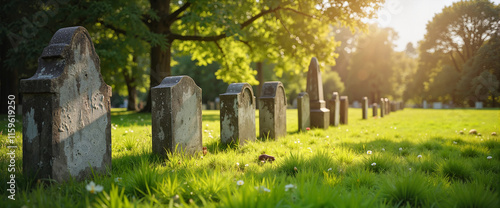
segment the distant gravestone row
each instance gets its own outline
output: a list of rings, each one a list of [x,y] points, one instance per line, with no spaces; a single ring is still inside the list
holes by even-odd
[[[93,173],[104,174],[111,169],[111,131],[110,108],[111,87],[104,82],[100,73],[100,62],[87,30],[82,27],[70,27],[58,30],[40,56],[38,70],[33,77],[21,81],[21,90],[23,96],[23,170],[27,175],[36,179],[49,178],[61,182],[71,178],[82,180]],[[189,76],[172,76],[164,78],[159,85],[151,88],[152,112],[152,151],[161,156],[166,156],[167,152],[181,152],[192,154],[202,151],[202,90]],[[234,83],[229,85],[225,93],[209,105],[211,109],[220,109],[220,122],[221,142],[227,144],[231,143],[241,145],[256,139],[256,102],[252,88],[248,83]],[[321,74],[317,58],[312,58],[308,71],[306,92],[300,93],[297,100],[299,124],[299,131],[305,131],[311,127],[325,129],[331,125],[348,124],[348,97],[334,92],[331,100],[326,103],[323,97],[323,88]],[[281,81],[264,82],[259,100],[259,137],[275,139],[286,136],[286,114],[287,104],[285,89]],[[391,111],[402,109],[402,104],[395,102],[391,104],[387,98],[381,100],[380,108],[382,117]],[[368,119],[368,99],[364,96],[362,105],[363,119]],[[376,102],[373,106],[373,115],[377,116],[377,106]]]

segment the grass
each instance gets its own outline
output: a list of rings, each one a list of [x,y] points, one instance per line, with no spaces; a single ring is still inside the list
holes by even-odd
[[[151,154],[151,114],[128,112],[121,109],[112,109],[112,169],[105,174],[96,174],[83,181],[71,181],[49,185],[40,181],[33,181],[22,174],[22,148],[17,148],[15,156],[17,188],[14,202],[6,197],[10,195],[5,184],[0,190],[2,207],[159,207],[163,206],[174,207],[182,206],[193,207],[499,207],[500,177],[500,137],[491,136],[491,132],[500,133],[500,110],[442,110],[406,109],[382,118],[361,119],[361,109],[349,109],[349,125],[331,127],[327,130],[315,129],[304,132],[297,132],[297,110],[287,110],[287,136],[278,140],[260,139],[242,146],[231,146],[220,144],[219,111],[203,111],[203,146],[208,147],[209,154],[189,156],[178,153],[169,153],[168,160]],[[0,180],[4,185],[10,176],[6,170],[10,162],[6,132],[7,121],[0,117],[0,124],[3,128],[0,143]],[[84,188],[91,180],[103,187],[103,191],[93,195]],[[263,163],[257,157],[264,153],[274,156],[276,161]],[[475,128],[482,136],[458,133]],[[21,134],[17,133],[16,143],[21,146]],[[17,122],[16,131],[21,132],[21,123]],[[258,111],[256,128],[258,133]],[[236,185],[241,180],[244,185]]]

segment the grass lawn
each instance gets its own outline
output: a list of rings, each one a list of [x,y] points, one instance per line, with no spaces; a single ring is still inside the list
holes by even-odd
[[[297,110],[287,110],[287,136],[276,141],[258,140],[239,147],[230,147],[220,144],[219,111],[203,111],[203,146],[208,147],[209,154],[190,157],[171,153],[168,160],[158,158],[151,154],[151,115],[114,109],[112,113],[112,169],[105,175],[95,175],[82,182],[71,181],[61,184],[47,185],[22,177],[22,149],[16,151],[16,172],[17,189],[15,201],[8,199],[7,184],[9,156],[7,155],[6,116],[0,121],[3,131],[1,138],[0,161],[2,188],[1,207],[120,207],[124,206],[157,207],[197,206],[218,207],[435,207],[500,207],[500,136],[491,136],[492,132],[500,133],[500,110],[453,110],[409,109],[392,113],[384,118],[371,118],[362,121],[360,109],[349,109],[349,124],[324,130],[316,129],[297,133]],[[89,193],[85,186],[92,181],[103,187],[103,191],[96,194]],[[277,161],[262,163],[257,157],[264,153],[274,156]],[[472,129],[476,129],[482,136],[467,134]],[[16,142],[20,146],[22,139],[19,133]],[[18,125],[17,132],[23,131]]]

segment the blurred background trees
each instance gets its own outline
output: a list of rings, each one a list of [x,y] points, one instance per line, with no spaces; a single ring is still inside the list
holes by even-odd
[[[290,105],[301,91],[305,91],[306,71],[311,57],[318,57],[323,76],[325,99],[330,99],[333,91],[350,96],[352,101],[368,96],[372,103],[382,97],[418,104],[425,100],[430,101],[451,102],[457,106],[471,106],[477,101],[485,102],[487,106],[497,106],[500,101],[499,84],[500,77],[498,24],[500,20],[499,6],[486,0],[473,0],[456,2],[445,8],[428,23],[426,37],[417,45],[408,44],[404,51],[395,51],[394,42],[399,36],[394,30],[366,23],[380,7],[384,0],[280,1],[211,1],[103,0],[99,1],[58,0],[38,1],[5,1],[0,8],[2,13],[0,21],[2,74],[0,82],[0,111],[6,111],[4,99],[10,94],[18,94],[18,80],[33,75],[37,67],[37,58],[58,28],[79,25],[86,27],[91,35],[101,60],[101,71],[106,82],[113,87],[113,106],[122,105],[127,99],[129,110],[148,109],[148,93],[151,86],[156,86],[166,75],[190,75],[203,90],[203,102],[212,101],[220,94],[225,92],[228,82],[247,82],[253,85],[257,97],[262,83],[266,81],[279,80],[284,83]]]

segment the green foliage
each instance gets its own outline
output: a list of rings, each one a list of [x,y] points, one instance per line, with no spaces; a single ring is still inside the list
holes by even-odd
[[[492,45],[498,44],[498,37],[496,33],[499,27],[497,23],[500,19],[500,7],[491,1],[485,0],[470,0],[457,2],[446,7],[427,24],[427,33],[420,47],[420,57],[417,78],[412,81],[415,94],[420,94],[426,99],[434,101],[452,101],[461,105],[471,105],[475,101],[489,101],[497,104],[499,73],[494,73],[495,61],[497,47]]]
[[[322,74],[323,88],[324,99],[327,100],[331,99],[332,97],[333,92],[337,92],[340,94],[344,93],[345,88],[344,84],[341,79],[339,75],[336,71],[326,70],[325,69],[325,73]]]

